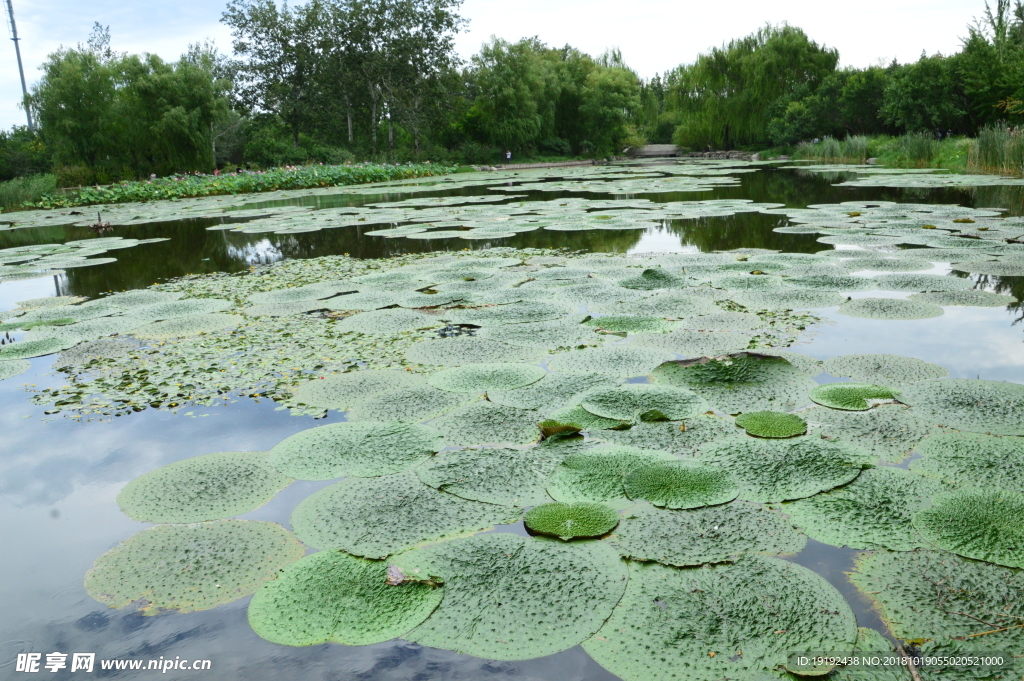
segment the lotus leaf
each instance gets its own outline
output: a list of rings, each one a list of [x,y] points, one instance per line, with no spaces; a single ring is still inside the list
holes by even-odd
[[[459,337],[427,340],[415,344],[405,354],[405,358],[408,363],[445,366],[457,366],[469,364],[524,361],[536,359],[540,354],[538,350],[514,346],[502,342],[469,336],[457,336]]]
[[[454,309],[445,312],[451,322],[461,324],[470,324],[482,326],[539,322],[560,319],[571,311],[560,305],[547,302],[524,301],[505,305],[497,305],[474,308]]]
[[[635,560],[650,561],[682,567],[729,561],[741,553],[796,554],[804,548],[806,537],[795,531],[783,514],[752,503],[735,501],[722,505],[679,511],[655,508],[646,504],[640,504],[624,512],[619,526],[608,541],[625,557]]]
[[[870,409],[872,405],[868,400],[893,400],[900,392],[883,386],[863,383],[830,383],[820,385],[812,390],[809,398],[816,403],[830,408],[851,411],[862,411]]]
[[[860,383],[891,384],[898,385],[948,376],[948,371],[943,367],[914,358],[884,354],[855,354],[835,357],[825,360],[823,369],[834,376],[849,377]]]
[[[376,477],[409,469],[440,450],[443,445],[439,431],[427,426],[389,421],[379,422],[337,423],[308,429],[286,438],[270,450],[268,460],[274,468],[291,477],[304,480],[327,480],[344,476]]]
[[[249,297],[248,302],[252,305],[291,303],[302,301],[312,301],[326,299],[341,293],[350,293],[356,291],[357,287],[344,282],[323,282],[257,293]]]
[[[672,319],[680,319],[693,316],[718,313],[720,309],[712,302],[689,294],[683,291],[661,292],[643,299],[588,306],[598,312],[611,315],[626,314],[644,315]]]
[[[918,511],[913,518],[913,525],[925,539],[940,548],[966,557],[1015,568],[1024,568],[1024,553],[1019,549],[1024,543],[1024,494],[1000,489],[967,489],[938,494],[933,498],[934,507]]]
[[[756,314],[736,312],[721,312],[713,314],[704,315],[688,318],[680,326],[681,328],[702,331],[749,331],[766,326]]]
[[[683,509],[722,504],[734,500],[740,491],[730,473],[723,470],[686,461],[673,461],[646,465],[632,471],[622,482],[627,497],[634,500],[646,500],[657,506],[675,509]]]
[[[592,433],[599,430],[624,428],[628,426],[628,422],[605,418],[596,416],[579,405],[558,409],[548,414],[546,419],[540,422],[539,426],[545,436],[556,433],[586,431]]]
[[[150,289],[138,289],[117,293],[108,297],[106,301],[124,310],[129,310],[141,306],[147,306],[172,302],[184,297],[184,292],[159,291]]]
[[[542,445],[525,449],[489,448],[444,451],[414,471],[425,484],[464,498],[494,504],[524,507],[547,503],[550,499],[545,490],[547,480],[554,469],[570,452],[560,447]]]
[[[391,390],[420,386],[426,381],[421,375],[391,370],[362,370],[326,376],[300,385],[295,392],[295,400],[303,404],[328,409],[344,410],[360,401]]]
[[[431,375],[428,379],[428,383],[436,388],[453,392],[477,393],[491,391],[508,391],[530,385],[544,378],[547,373],[541,368],[534,365],[507,363],[480,363],[446,369]]]
[[[707,403],[690,390],[668,386],[644,384],[629,384],[621,386],[591,390],[580,403],[586,410],[597,416],[620,421],[654,421],[686,419],[708,411]]]
[[[953,486],[998,489],[1024,493],[1024,438],[991,436],[972,433],[952,433],[934,434],[920,442],[916,448],[921,457],[911,462],[910,469],[921,474],[937,478]]]
[[[321,301],[313,300],[315,301],[299,301],[283,303],[268,303],[251,306],[243,309],[242,313],[247,316],[264,316],[279,317],[296,315],[325,308],[325,304]]]
[[[620,281],[619,286],[630,289],[647,290],[682,288],[687,288],[688,284],[685,278],[678,276],[660,268],[645,269],[637,276]]]
[[[536,411],[502,406],[486,400],[468,404],[446,413],[431,422],[434,427],[444,435],[447,445],[466,446],[502,443],[516,445],[530,444],[537,441],[541,434],[537,424],[540,420],[540,414]]]
[[[578,538],[598,537],[611,531],[619,521],[618,514],[610,507],[599,503],[587,502],[570,503],[554,502],[533,507],[524,515],[525,526],[534,533],[558,537],[563,540]]]
[[[909,300],[886,298],[860,298],[848,300],[841,305],[838,310],[840,314],[855,317],[883,320],[915,320],[941,316],[943,312],[941,307],[933,304]]]
[[[856,619],[840,593],[819,576],[804,567],[780,559],[758,556],[745,556],[733,563],[681,569],[650,563],[631,563],[629,582],[625,595],[597,635],[584,643],[584,649],[601,665],[625,681],[648,681],[653,678],[698,681],[721,678],[752,681],[759,678],[775,678],[777,668],[786,665],[792,651],[818,651],[844,655],[851,651],[857,636]],[[821,675],[830,668],[799,671]]]
[[[807,430],[807,423],[797,415],[783,412],[761,411],[744,413],[735,419],[735,424],[745,429],[748,435],[767,438],[789,438],[805,434]]]
[[[806,438],[772,440],[741,437],[733,437],[715,441],[701,446],[702,454],[696,461],[731,472],[740,486],[740,499],[765,503],[804,498],[851,482],[872,459],[863,450],[845,443]]]
[[[566,502],[601,502],[622,501],[627,497],[623,486],[626,478],[635,471],[649,465],[678,461],[676,457],[666,452],[619,446],[607,446],[590,449],[567,456],[554,470],[547,483],[548,494],[556,500]]]
[[[249,623],[261,638],[283,645],[304,646],[333,642],[349,645],[367,645],[384,642],[401,636],[423,622],[441,602],[444,591],[425,582],[408,582],[395,585],[388,582],[387,563],[356,557],[337,550],[312,554],[287,567],[276,579],[263,585],[255,594],[248,608]]]
[[[202,314],[198,315],[178,317],[164,321],[155,322],[139,327],[133,331],[133,335],[141,339],[162,339],[192,336],[219,331],[237,326],[245,321],[242,316],[230,314]]]
[[[540,657],[568,649],[590,638],[605,622],[627,586],[627,567],[610,546],[594,541],[565,543],[550,539],[523,537],[507,533],[495,533],[460,539],[415,550],[395,558],[393,562],[406,576],[442,580],[445,599],[431,617],[405,637],[420,644],[489,659],[516,660]]]
[[[98,558],[85,578],[85,589],[91,597],[111,607],[123,608],[135,602],[141,602],[143,614],[157,614],[160,610],[199,611],[237,600],[253,593],[264,583],[274,578],[281,569],[301,558],[306,550],[291,533],[275,523],[255,521],[219,520],[213,522],[184,525],[159,525],[139,532]]]
[[[291,483],[292,479],[272,468],[267,460],[267,452],[224,452],[205,455],[179,461],[157,469],[134,479],[123,488],[116,499],[120,507],[131,519],[154,523],[189,523],[228,518],[252,511],[271,499],[276,493]]]
[[[473,501],[440,491],[422,483],[412,471],[373,479],[346,479],[324,488],[303,500],[292,513],[291,524],[297,536],[313,548],[339,548],[355,555],[371,558],[381,558],[407,550],[422,542],[446,539],[486,529],[494,525],[518,522],[522,511],[517,508]]]
[[[960,430],[998,435],[1024,435],[1024,385],[984,380],[960,379],[945,380],[924,381],[905,387],[900,395],[901,401],[912,406],[919,417],[939,425]]]
[[[600,348],[577,350],[556,355],[547,364],[552,371],[587,373],[597,372],[625,378],[647,374],[658,365],[671,358],[671,355],[663,351],[617,344]]]
[[[941,484],[926,477],[897,468],[883,467],[866,470],[846,486],[821,494],[782,505],[781,509],[790,515],[793,522],[811,537],[826,544],[857,549],[884,548],[897,551],[907,551],[928,546],[915,530],[912,523],[913,515],[930,501],[931,497],[944,489]]]

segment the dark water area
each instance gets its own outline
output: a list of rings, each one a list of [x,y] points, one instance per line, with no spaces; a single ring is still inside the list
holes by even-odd
[[[291,415],[271,401],[243,399],[225,406],[185,408],[176,413],[152,411],[87,424],[48,415],[28,401],[27,387],[62,386],[62,375],[50,373],[51,356],[33,360],[30,373],[0,383],[0,679],[22,677],[13,669],[17,652],[95,652],[98,658],[210,659],[211,672],[169,672],[164,679],[216,678],[261,681],[494,681],[615,681],[579,647],[546,658],[517,662],[490,661],[398,641],[360,647],[333,645],[292,648],[268,643],[254,634],[246,620],[247,598],[203,612],[151,616],[106,608],[85,594],[81,580],[98,556],[147,525],[130,520],[119,510],[114,497],[128,481],[159,466],[209,452],[267,450],[285,437],[326,421]],[[811,253],[829,248],[810,235],[777,234],[771,228],[787,223],[785,217],[742,212],[729,218],[676,221],[646,231],[528,232],[490,244],[456,239],[421,241],[364,236],[373,226],[286,235],[207,231],[217,220],[190,220],[116,229],[113,235],[134,238],[169,237],[169,241],[111,252],[118,262],[69,270],[63,275],[0,284],[0,309],[10,309],[17,300],[59,294],[95,296],[108,291],[138,288],[190,273],[242,271],[255,264],[339,254],[371,259],[405,253],[485,248],[489,246],[554,247],[621,253],[706,251],[751,247]],[[947,307],[942,317],[908,321],[880,321],[839,316],[834,308],[816,311],[824,321],[793,349],[823,359],[843,354],[884,352],[915,357],[946,366],[952,376],[1024,382],[1024,327],[1018,307],[1004,308]],[[1007,207],[1014,216],[1024,213],[1020,187],[932,191],[835,187],[835,179],[793,171],[767,169],[741,175],[740,186],[699,193],[641,195],[656,202],[739,197],[797,207],[852,200],[879,200]],[[885,630],[878,614],[846,578],[857,552],[811,541],[801,554],[788,558],[822,575],[846,597],[862,626]],[[295,482],[267,504],[243,518],[287,523],[293,507],[327,482]],[[69,241],[93,236],[87,228],[38,228],[0,233],[0,247]],[[1024,283],[1017,278],[975,278],[977,287],[1024,297]],[[326,207],[376,202],[381,197],[306,197],[288,203]],[[156,671],[95,671],[97,678],[144,679]],[[609,196],[529,191],[528,200]],[[484,187],[416,195],[489,194]],[[72,679],[85,675],[64,669],[45,678]],[[874,291],[855,296],[900,295]],[[521,524],[498,529],[522,532]],[[391,194],[390,199],[408,198],[412,194]],[[932,272],[949,272],[941,263]]]

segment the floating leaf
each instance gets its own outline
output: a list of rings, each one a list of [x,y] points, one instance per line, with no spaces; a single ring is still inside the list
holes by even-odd
[[[807,423],[797,415],[783,412],[760,411],[741,414],[735,420],[735,424],[745,429],[748,435],[767,438],[788,438],[805,434],[807,430]]]
[[[616,345],[593,349],[576,350],[554,356],[547,365],[553,371],[592,373],[597,372],[625,378],[647,374],[661,363],[671,358],[671,355],[663,351],[622,345]]]
[[[801,290],[791,291],[782,290],[778,291],[748,291],[736,294],[732,297],[736,302],[746,307],[759,310],[764,309],[806,309],[834,307],[839,305],[846,299],[834,291],[816,290]]]
[[[884,290],[915,292],[935,292],[962,291],[972,288],[973,282],[969,279],[961,279],[953,276],[928,274],[890,274],[874,277],[873,280],[879,289]]]
[[[428,462],[415,470],[421,481],[440,490],[468,499],[494,504],[527,507],[547,503],[550,499],[545,490],[547,480],[554,469],[570,452],[560,447],[542,445],[525,449],[497,448],[468,449],[443,451]]]
[[[914,515],[913,524],[922,536],[937,547],[966,557],[1020,569],[1024,566],[1024,506],[1024,494],[998,489],[969,489],[938,494],[933,498],[934,507],[922,510]]]
[[[634,500],[647,500],[656,506],[678,509],[694,508],[722,504],[734,500],[740,491],[729,472],[687,461],[673,461],[646,465],[634,470],[624,478],[623,487],[627,497]]]
[[[21,341],[8,345],[0,347],[0,361],[5,362],[15,360],[19,360],[48,355],[68,348],[76,344],[78,340],[71,340],[64,338],[43,338],[45,339]]]
[[[414,581],[393,585],[388,582],[388,568],[386,562],[363,559],[338,551],[322,551],[308,556],[289,566],[274,580],[267,583],[254,595],[248,609],[248,620],[255,632],[266,640],[282,645],[305,646],[334,642],[346,645],[370,645],[398,638],[423,622],[441,602],[444,591],[425,582]]]
[[[662,350],[687,357],[715,357],[741,351],[749,346],[751,339],[749,334],[724,331],[705,331],[678,330],[670,332],[653,334],[649,333],[638,334],[631,339],[632,345],[658,350]]]
[[[844,315],[862,318],[884,320],[915,320],[941,316],[943,312],[942,308],[934,304],[910,300],[887,298],[859,298],[849,300],[840,305],[838,312]]]
[[[566,403],[573,403],[572,398],[587,391],[614,386],[619,380],[600,373],[551,373],[539,381],[518,389],[506,391],[488,392],[488,399],[496,404],[525,409],[532,409],[547,411]]]
[[[518,522],[521,515],[520,509],[464,499],[423,484],[413,472],[407,471],[394,475],[371,479],[346,479],[324,488],[303,500],[292,513],[291,522],[295,532],[305,543],[316,548],[339,548],[356,555],[372,558],[381,558],[404,551],[422,542],[446,539],[486,529],[494,525]]]
[[[184,316],[140,326],[131,333],[139,339],[163,339],[192,336],[218,331],[237,326],[245,321],[242,316],[230,314],[202,314],[204,315]]]
[[[548,415],[539,425],[546,436],[554,433],[587,431],[592,432],[604,429],[614,429],[628,427],[628,422],[605,418],[597,416],[588,411],[581,406],[576,405],[555,410]]]
[[[491,391],[507,391],[533,384],[545,377],[546,373],[542,368],[534,365],[507,363],[481,363],[441,370],[429,376],[428,383],[436,388],[453,392],[477,393]]]
[[[291,483],[292,479],[272,468],[267,460],[267,452],[223,452],[194,457],[167,465],[133,479],[118,494],[117,501],[123,512],[134,520],[156,523],[189,523],[228,518],[252,511],[271,499],[276,493]]]
[[[624,512],[618,528],[608,540],[625,557],[635,560],[657,562],[681,567],[728,561],[743,553],[796,554],[804,548],[806,537],[795,531],[783,514],[748,502],[736,501],[721,505],[680,511],[655,508],[646,504],[640,504]]]
[[[810,393],[810,399],[819,404],[830,408],[851,411],[862,411],[870,409],[872,405],[868,400],[893,400],[899,392],[883,386],[861,383],[827,383],[814,388]]]
[[[98,558],[85,578],[85,589],[91,597],[111,607],[123,608],[135,602],[141,603],[143,614],[156,614],[159,610],[199,611],[237,600],[253,593],[265,582],[274,578],[282,568],[300,559],[306,551],[290,532],[275,523],[255,521],[220,520],[211,522],[186,525],[159,525],[139,532]]]
[[[917,452],[921,457],[910,462],[910,469],[921,474],[941,479],[945,483],[956,486],[1007,490],[1024,494],[1024,439],[1016,437],[1001,437],[969,433],[950,432],[927,437],[917,445]]]
[[[404,638],[429,646],[494,660],[516,660],[540,657],[568,649],[590,638],[604,623],[627,586],[627,567],[614,550],[600,542],[563,542],[539,538],[529,538],[498,532],[421,548],[399,556],[392,562],[405,574],[419,579],[438,578],[444,583],[444,600],[430,618]]]
[[[1024,386],[1014,383],[966,379],[948,379],[922,382],[905,387],[900,395],[901,401],[912,406],[919,417],[939,425],[960,430],[998,435],[1024,435]]]
[[[525,526],[537,534],[553,536],[563,540],[578,538],[598,537],[611,531],[619,521],[618,515],[615,510],[602,504],[589,502],[568,503],[554,502],[535,506],[524,515]]]
[[[654,564],[631,563],[629,582],[625,595],[597,635],[584,643],[584,649],[602,666],[625,681],[648,681],[653,678],[692,681],[721,678],[749,680],[773,677],[794,651],[816,651],[846,656],[852,649],[857,633],[855,617],[840,593],[822,578],[800,565],[770,557],[746,556],[733,563],[681,569]],[[800,671],[821,675],[831,667]]]
[[[671,330],[679,324],[662,318],[637,315],[609,315],[587,320],[584,324],[588,326],[615,333],[660,332]]]
[[[361,401],[351,406],[346,414],[346,420],[350,422],[361,421],[384,421],[417,422],[432,418],[468,403],[478,400],[479,396],[443,391],[426,384],[405,388],[395,389]]]
[[[651,450],[659,450],[686,457],[691,457],[697,454],[697,448],[703,444],[735,433],[734,423],[722,417],[708,414],[687,419],[683,422],[643,422],[621,430],[603,430],[591,433],[592,436],[609,443]]]
[[[548,350],[556,348],[569,348],[584,345],[595,345],[602,342],[603,338],[593,328],[580,325],[577,317],[568,321],[561,319],[554,321],[502,325],[493,327],[485,327],[479,331],[481,336],[515,346]]]
[[[834,357],[824,361],[824,369],[827,373],[841,377],[849,377],[860,383],[889,384],[897,385],[948,376],[948,371],[941,366],[913,358],[887,354],[854,354]]]
[[[403,309],[390,309],[363,312],[350,316],[338,322],[337,327],[338,332],[354,332],[367,335],[390,336],[404,332],[437,327],[441,325],[437,318],[415,310]],[[346,309],[337,307],[343,303],[334,301],[333,309]]]
[[[767,503],[807,497],[852,481],[870,461],[868,455],[858,448],[840,441],[832,442],[818,439],[804,438],[776,440],[739,437],[732,437],[702,445],[698,462],[718,467],[733,474],[741,488],[739,499]]]
[[[31,366],[29,362],[18,359],[19,360],[0,361],[0,380],[4,380],[10,378],[23,374],[29,370]]]
[[[142,306],[133,306],[130,311],[133,317],[150,321],[168,320],[183,317],[192,317],[214,313],[222,312],[234,306],[232,302],[224,299],[202,298],[192,298],[188,299]],[[106,299],[116,304],[116,299]]]
[[[331,375],[299,385],[295,392],[295,400],[302,404],[329,409],[345,410],[363,400],[395,389],[413,387],[424,384],[425,380],[421,375],[407,372],[391,370],[363,370]]]
[[[326,425],[308,429],[286,438],[270,450],[268,461],[274,468],[291,477],[304,480],[327,480],[344,476],[375,477],[409,469],[435,453],[443,446],[440,433],[433,428],[421,425],[396,422],[346,422]]]
[[[922,438],[936,431],[935,427],[916,417],[914,410],[898,404],[883,404],[865,411],[844,411],[821,407],[816,407],[800,413],[815,428],[822,437],[837,438],[851,443],[884,460],[894,462],[902,461]]]
[[[447,445],[466,446],[502,443],[516,445],[530,444],[537,441],[541,435],[537,425],[540,415],[537,411],[501,406],[488,401],[481,401],[468,404],[446,413],[431,422],[431,425],[443,434]]]
[[[1018,300],[1012,296],[978,290],[962,290],[960,291],[917,293],[908,297],[912,301],[926,303],[942,306],[998,307],[1011,305]]]
[[[928,545],[915,531],[912,522],[913,515],[930,501],[932,496],[942,491],[943,487],[940,483],[902,469],[885,467],[865,470],[852,483],[826,493],[782,505],[781,509],[790,515],[793,522],[811,537],[826,544],[857,549],[884,548],[897,551],[908,551]]]
[[[411,363],[444,366],[456,366],[479,363],[518,362],[536,359],[540,354],[537,350],[509,345],[501,342],[468,336],[428,340],[414,344],[405,354],[406,361]]]
[[[707,403],[690,390],[668,386],[644,384],[630,384],[622,386],[591,390],[580,403],[586,410],[597,416],[620,421],[653,421],[686,419],[708,411]]]
[[[632,472],[649,465],[677,461],[676,457],[666,452],[618,446],[607,446],[590,449],[569,455],[555,469],[547,483],[548,494],[556,500],[566,502],[597,502],[620,501],[625,499],[624,481]]]

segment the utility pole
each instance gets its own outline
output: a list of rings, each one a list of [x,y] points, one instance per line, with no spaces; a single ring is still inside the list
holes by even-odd
[[[23,66],[20,50],[19,41],[13,9],[12,0],[6,0],[6,5],[8,16],[10,29],[15,48],[20,77],[23,94],[23,105],[25,109],[29,131],[34,133],[35,129],[32,117],[31,109],[28,103],[28,97],[27,86]]]

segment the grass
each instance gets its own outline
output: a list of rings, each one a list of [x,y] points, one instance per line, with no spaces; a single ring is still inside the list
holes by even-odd
[[[21,209],[26,202],[33,203],[40,201],[45,195],[56,191],[56,177],[50,173],[41,175],[31,175],[13,179],[5,182],[0,182],[0,211],[7,212]]]

